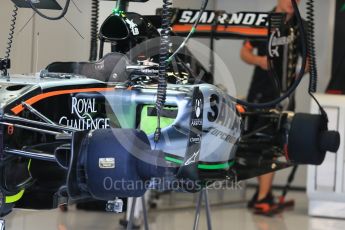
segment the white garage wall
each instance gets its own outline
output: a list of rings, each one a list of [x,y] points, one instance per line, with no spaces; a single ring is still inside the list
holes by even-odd
[[[55,61],[80,60],[87,60],[89,55],[90,25],[90,1],[75,1],[82,13],[78,12],[74,4],[71,4],[69,11],[66,17],[80,32],[84,38],[83,40],[68,23],[65,19],[57,21],[48,21],[36,15],[23,32],[19,33],[20,28],[24,25],[33,14],[32,9],[19,9],[19,12],[13,49],[13,63],[14,67],[11,72],[20,73],[35,72],[45,67],[50,63]],[[1,31],[6,31],[6,33],[0,33],[0,43],[1,51],[3,51],[5,38],[7,37],[7,29],[10,18],[10,13],[13,3],[9,0],[5,0],[1,2],[0,13],[0,19]],[[57,12],[45,10],[44,13],[53,16],[58,14]],[[63,7],[66,0],[57,0]]]
[[[11,55],[12,63],[12,70],[9,72],[30,72],[32,63],[31,61],[32,49],[32,33],[33,29],[32,22],[23,32],[19,33],[20,28],[25,24],[26,20],[33,14],[29,11],[19,9],[19,13],[17,21],[17,27],[15,31],[13,46]],[[7,41],[10,25],[9,27],[13,8],[13,3],[9,0],[4,0],[6,1],[1,1],[0,12],[0,57],[4,57],[5,55]]]

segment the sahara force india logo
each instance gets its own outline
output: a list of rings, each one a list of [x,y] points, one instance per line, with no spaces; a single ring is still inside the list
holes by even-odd
[[[95,118],[90,114],[97,114],[96,103],[96,99],[92,98],[89,99],[72,97],[72,101],[71,112],[72,115],[76,115],[78,117],[75,119],[70,119],[69,120],[67,116],[60,117],[59,124],[64,125],[82,130],[86,130],[103,129],[110,128],[110,119],[108,118],[101,118],[97,117]]]

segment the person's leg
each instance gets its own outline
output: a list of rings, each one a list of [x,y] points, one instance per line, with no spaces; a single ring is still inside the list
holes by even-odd
[[[257,200],[259,201],[264,199],[270,193],[272,186],[274,175],[274,173],[269,173],[258,177],[259,183],[259,187],[258,196]]]

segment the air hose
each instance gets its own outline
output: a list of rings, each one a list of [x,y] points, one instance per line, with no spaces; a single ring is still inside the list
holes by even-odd
[[[10,58],[12,47],[13,42],[14,38],[15,27],[18,13],[18,7],[15,5],[13,10],[11,22],[10,27],[10,31],[8,37],[8,41],[6,49],[5,57],[6,63],[3,64],[5,65],[3,69],[5,70],[4,74],[7,75],[7,68],[5,68],[9,65],[7,65]]]
[[[307,32],[308,30],[307,37],[307,41],[309,64],[309,72],[310,76],[309,89],[309,94],[316,103],[317,104],[324,119],[328,121],[328,117],[327,114],[319,102],[315,97],[313,94],[317,91],[318,79],[317,63],[316,58],[315,36],[315,23],[314,18],[315,14],[314,5],[314,0],[308,0],[306,4],[307,4],[307,15],[308,23]]]
[[[64,8],[59,16],[53,17],[52,17],[45,15],[38,10],[34,5],[31,0],[30,0],[28,1],[27,1],[32,9],[40,16],[46,19],[51,20],[59,20],[61,19],[67,14],[68,10],[71,0],[66,0],[66,3]]]
[[[167,59],[169,58],[170,38],[171,11],[172,1],[170,0],[163,0],[162,15],[162,24],[160,44],[159,65],[159,74],[158,81],[157,98],[156,102],[157,116],[157,127],[154,138],[155,142],[158,142],[160,138],[161,130],[160,118],[166,99],[167,83],[166,74],[168,66]]]
[[[91,7],[91,35],[90,54],[89,61],[95,61],[97,60],[98,44],[98,26],[99,8],[99,0],[92,0]]]
[[[306,4],[307,4],[307,13],[308,25],[307,29],[308,33],[307,32],[308,50],[309,66],[310,78],[309,93],[315,93],[317,90],[318,73],[317,70],[316,53],[315,44],[315,32],[314,11],[314,0],[308,0]]]
[[[201,7],[198,18],[194,24],[190,32],[175,52],[169,57],[170,41],[170,35],[171,15],[172,15],[171,11],[172,1],[170,0],[163,0],[162,15],[162,20],[161,41],[160,48],[159,69],[159,73],[158,84],[156,105],[157,113],[157,127],[154,138],[155,142],[158,142],[160,138],[161,132],[160,120],[161,112],[162,111],[166,101],[167,83],[166,75],[169,64],[174,58],[184,47],[188,41],[194,33],[207,6],[209,0],[204,0]]]

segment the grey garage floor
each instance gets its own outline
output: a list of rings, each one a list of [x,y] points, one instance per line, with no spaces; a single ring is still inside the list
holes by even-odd
[[[286,230],[305,229],[309,230],[328,229],[345,229],[345,220],[315,218],[307,216],[307,198],[305,194],[301,192],[290,192],[289,197],[295,199],[297,204],[295,208],[273,218],[263,217],[254,215],[246,209],[243,203],[225,205],[221,206],[217,205],[212,207],[213,229],[220,230]],[[16,210],[10,216],[6,218],[7,223],[6,230],[92,230],[96,229],[109,230],[121,229],[118,224],[120,219],[123,215],[116,215],[105,213],[78,211],[72,207],[67,213],[63,213],[57,210],[47,211],[32,211]],[[172,229],[184,230],[192,229],[194,216],[194,209],[178,208],[174,210],[152,211],[149,212],[150,229],[155,230],[174,230]],[[179,194],[171,196],[163,196],[161,200],[160,206],[165,207],[171,206],[180,207],[186,204],[191,204],[195,197],[185,194]],[[234,201],[240,198],[238,194],[234,193],[226,193],[224,201]],[[200,229],[206,229],[206,223],[204,213],[202,213],[202,217],[200,221]],[[212,196],[219,196],[219,194],[212,194]],[[218,198],[210,197],[214,200]]]

